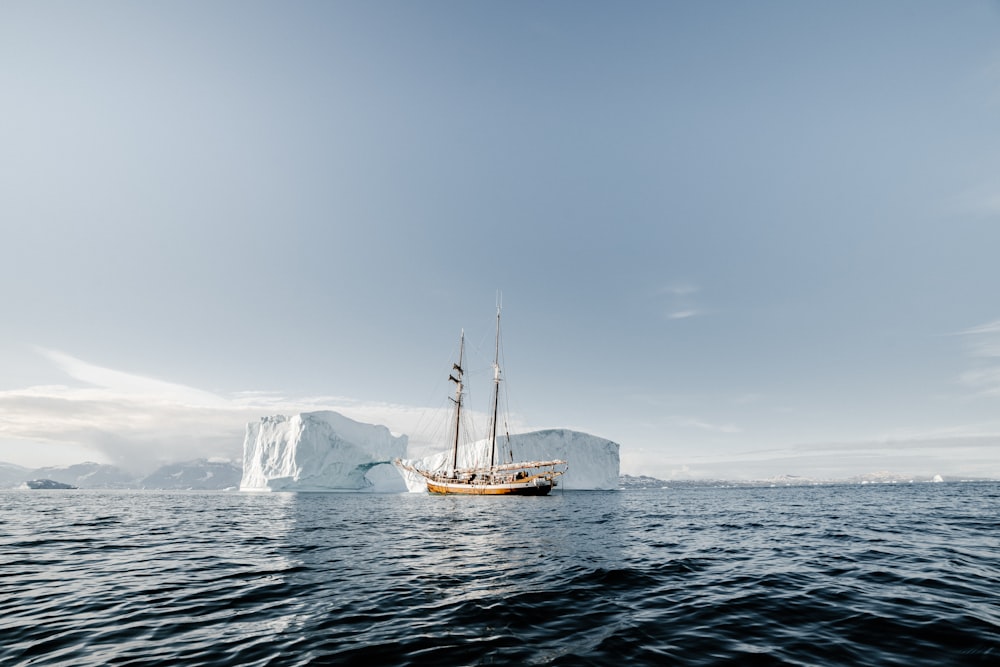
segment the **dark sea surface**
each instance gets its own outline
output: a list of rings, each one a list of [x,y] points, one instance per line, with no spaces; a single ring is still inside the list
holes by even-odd
[[[268,494],[108,491],[0,491],[0,665],[114,665],[505,664],[612,665],[631,664],[1000,665],[1000,483],[948,483],[784,488],[701,488],[608,492],[565,492],[542,498],[434,497],[417,494]]]

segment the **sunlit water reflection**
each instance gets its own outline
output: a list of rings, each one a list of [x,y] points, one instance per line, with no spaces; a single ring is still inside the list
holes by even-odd
[[[995,664],[1000,658],[1000,484],[925,484],[921,485],[559,493],[543,498],[437,497],[423,495],[16,491],[0,492],[0,664],[238,664],[242,665],[371,664],[760,664]]]

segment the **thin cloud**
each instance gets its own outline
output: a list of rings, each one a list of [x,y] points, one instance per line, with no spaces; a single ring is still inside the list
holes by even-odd
[[[1000,336],[996,337],[970,341],[969,346],[972,355],[981,358],[993,358],[1000,357]]]
[[[680,297],[687,296],[694,294],[700,291],[699,287],[692,284],[681,283],[666,286],[659,291],[663,294],[667,294]]]
[[[977,369],[967,371],[961,374],[960,381],[964,384],[976,388],[980,390],[980,395],[995,396],[1000,396],[1000,366],[994,366]]]
[[[970,187],[956,194],[951,198],[950,207],[957,212],[982,217],[994,217],[1000,215],[1000,185],[994,180],[993,182],[983,181],[979,185]]]
[[[959,332],[960,335],[968,335],[970,336],[995,333],[1000,334],[1000,320],[994,320],[994,321],[973,327]]]
[[[225,401],[215,394],[183,385],[114,370],[88,363],[64,353],[44,348],[36,348],[38,352],[47,358],[58,368],[76,380],[112,391],[134,396],[156,397],[162,400],[200,405],[223,405]]]
[[[995,451],[1000,433],[967,433],[948,436],[929,436],[916,435],[906,438],[905,437],[848,442],[832,442],[791,445],[790,451],[799,454],[834,454],[848,452],[858,452],[874,454],[880,451],[902,451],[914,453],[925,450],[943,453],[957,449],[984,449]]]
[[[905,428],[895,429],[871,440],[878,442],[891,443],[904,441],[909,442],[941,441],[948,439],[993,438],[1000,437],[1000,432],[996,424],[965,424],[928,429],[915,429]]]
[[[684,427],[689,427],[709,431],[721,433],[733,434],[743,432],[740,428],[732,425],[724,424],[715,424],[693,417],[673,416],[669,419],[676,425]]]
[[[657,292],[669,302],[666,317],[670,320],[685,320],[703,315],[704,311],[695,301],[694,296],[700,292],[700,287],[689,283],[676,283],[662,288]]]
[[[780,447],[726,452],[710,451],[664,458],[661,453],[641,460],[643,469],[655,477],[670,478],[679,467],[690,477],[716,479],[766,479],[784,475],[821,480],[834,480],[883,471],[895,474],[928,477],[938,474],[954,476],[1000,478],[1000,460],[997,448],[1000,434],[991,435],[986,432],[970,433],[964,436],[938,437],[890,440],[870,439],[847,442],[800,443]]]
[[[747,405],[756,404],[762,401],[766,398],[763,394],[757,393],[748,393],[735,397],[732,402],[738,405]]]
[[[977,368],[972,368],[959,375],[959,382],[976,390],[978,396],[1000,396],[1000,365],[996,364],[995,360],[1000,357],[1000,319],[989,322],[960,331],[958,335],[965,336],[970,356],[976,359]]]
[[[367,403],[346,397],[324,396],[295,397],[272,391],[244,391],[225,396],[187,386],[97,366],[58,351],[38,348],[41,354],[69,376],[89,386],[42,385],[0,392],[0,461],[31,458],[30,443],[68,447],[81,453],[72,463],[94,458],[136,470],[149,469],[163,463],[206,457],[240,461],[246,424],[273,414],[293,415],[303,411],[334,410],[359,421],[387,425],[394,433],[407,433],[415,447],[425,449],[438,445],[427,425],[439,422],[446,408],[431,408],[382,403]]]

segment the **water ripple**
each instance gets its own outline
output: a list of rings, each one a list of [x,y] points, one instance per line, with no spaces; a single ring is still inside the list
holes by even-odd
[[[490,664],[612,665],[622,664],[991,665],[1000,660],[1000,529],[998,484],[941,484],[886,487],[825,487],[758,489],[699,489],[557,494],[547,498],[506,499],[346,494],[317,495],[63,491],[11,491],[0,494],[0,663],[14,665],[145,665]]]

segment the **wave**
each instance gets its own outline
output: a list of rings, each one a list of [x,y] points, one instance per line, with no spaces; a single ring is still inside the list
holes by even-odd
[[[818,664],[994,664],[1000,654],[1000,609],[995,601],[1000,569],[995,503],[1000,484],[940,484],[892,488],[721,489],[717,490],[559,494],[539,499],[480,499],[366,495],[11,491],[2,494],[0,552],[3,592],[0,601],[0,663],[19,665],[178,664],[197,665],[428,664]]]

